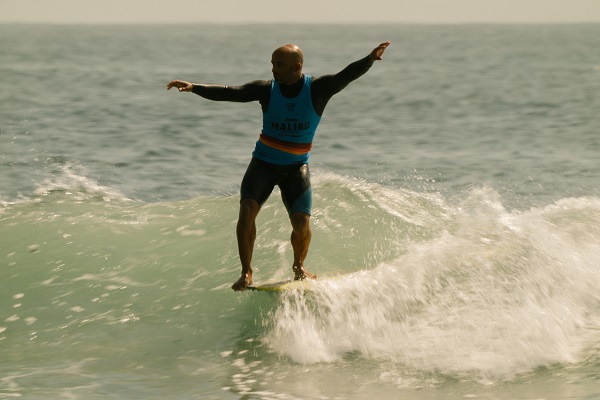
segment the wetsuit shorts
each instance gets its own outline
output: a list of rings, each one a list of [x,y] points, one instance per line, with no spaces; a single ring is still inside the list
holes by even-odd
[[[262,206],[266,201],[274,189],[275,185],[279,186],[283,202],[287,210],[289,215],[300,212],[310,215],[312,206],[312,192],[308,164],[296,164],[284,166],[269,163],[256,158],[252,158],[242,181],[241,188],[241,200],[248,198],[254,199]]]

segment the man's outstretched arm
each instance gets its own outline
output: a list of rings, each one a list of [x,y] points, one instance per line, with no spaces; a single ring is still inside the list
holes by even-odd
[[[180,80],[172,80],[167,86],[167,91],[175,87],[181,92],[191,92],[209,100],[218,101],[247,102],[259,100],[263,99],[270,89],[270,81],[254,81],[241,86],[231,86],[208,84],[196,84]]]
[[[389,41],[382,43],[374,49],[372,51],[368,56],[349,65],[341,71],[333,76],[333,78],[330,83],[331,89],[336,93],[346,87],[349,83],[363,75],[370,69],[374,61],[382,60],[382,56],[386,48],[390,45]]]
[[[389,41],[379,44],[368,56],[352,63],[336,74],[332,75],[325,75],[314,80],[313,87],[313,104],[318,115],[322,115],[324,108],[331,97],[345,88],[350,83],[365,74],[371,67],[375,61],[382,60],[382,56],[386,48],[390,45]]]

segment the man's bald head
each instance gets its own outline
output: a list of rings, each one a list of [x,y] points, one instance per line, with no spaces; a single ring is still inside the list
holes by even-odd
[[[298,45],[292,44],[287,44],[280,47],[275,50],[273,54],[277,53],[285,55],[289,57],[292,62],[300,64],[300,68],[303,65],[304,59],[302,51]]]
[[[271,61],[273,66],[272,70],[274,78],[277,83],[287,85],[295,83],[302,77],[303,58],[303,54],[301,50],[297,45],[292,44],[288,44],[278,48],[273,52]]]

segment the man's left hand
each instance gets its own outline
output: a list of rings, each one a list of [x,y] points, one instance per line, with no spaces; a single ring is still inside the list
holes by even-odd
[[[382,60],[382,56],[386,48],[390,45],[391,41],[387,41],[387,42],[382,43],[378,46],[370,53],[369,58],[371,61]]]

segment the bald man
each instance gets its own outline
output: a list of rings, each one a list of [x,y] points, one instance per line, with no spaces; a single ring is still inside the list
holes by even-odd
[[[389,41],[379,45],[367,56],[349,65],[339,73],[315,78],[302,72],[304,57],[300,48],[292,44],[281,46],[274,51],[271,58],[273,79],[255,81],[239,86],[196,84],[180,80],[173,80],[167,85],[167,89],[175,87],[181,92],[192,92],[204,98],[215,101],[249,102],[258,101],[261,105],[263,116],[263,125],[249,165],[242,181],[239,217],[236,230],[241,268],[241,277],[231,286],[234,291],[242,291],[252,284],[252,257],[256,233],[256,217],[275,186],[279,186],[283,202],[288,212],[292,228],[291,241],[294,258],[292,268],[295,280],[315,279],[316,275],[307,271],[304,266],[311,239],[310,217],[312,208],[312,194],[308,161],[313,139],[325,107],[332,96],[344,89],[349,83],[366,73],[376,60],[381,60],[385,49],[390,45]]]

